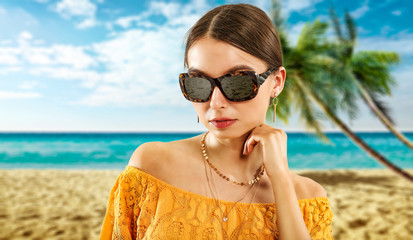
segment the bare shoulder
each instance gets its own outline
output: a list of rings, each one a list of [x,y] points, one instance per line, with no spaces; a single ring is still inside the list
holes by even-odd
[[[154,173],[154,170],[159,170],[162,166],[167,160],[165,160],[166,155],[165,153],[168,149],[168,144],[161,142],[148,142],[143,144],[142,144],[137,148],[135,150],[130,158],[128,165],[138,168],[150,174]]]
[[[292,172],[294,181],[294,186],[296,193],[298,199],[306,199],[320,197],[327,197],[327,194],[324,188],[318,183],[310,178],[301,176],[293,173]]]
[[[184,156],[190,153],[192,138],[168,142],[149,142],[142,144],[137,148],[135,150],[130,158],[128,165],[138,168],[145,172],[150,174],[162,180],[166,180],[172,176],[170,169],[179,169],[180,161]]]

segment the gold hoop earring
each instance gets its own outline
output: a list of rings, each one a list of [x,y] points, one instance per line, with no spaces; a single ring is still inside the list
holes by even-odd
[[[272,101],[273,107],[274,108],[273,112],[274,110],[273,115],[273,123],[275,123],[276,117],[276,107],[278,103],[278,101],[277,96],[275,96]]]

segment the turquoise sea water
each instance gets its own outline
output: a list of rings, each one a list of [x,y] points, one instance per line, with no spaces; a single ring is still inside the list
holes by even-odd
[[[136,148],[143,143],[153,141],[160,141],[165,142],[192,137],[201,133],[0,133],[0,168],[38,168],[43,169],[47,168],[68,169],[123,169],[128,162],[131,155]],[[327,135],[336,146],[332,146],[322,143],[316,136],[303,133],[287,133],[288,137],[287,145],[289,168],[297,169],[378,168],[383,167],[355,145],[343,133],[328,133]],[[413,168],[413,152],[404,145],[390,133],[356,133],[377,151],[399,166],[405,168]],[[413,132],[404,133],[409,139],[413,139]]]

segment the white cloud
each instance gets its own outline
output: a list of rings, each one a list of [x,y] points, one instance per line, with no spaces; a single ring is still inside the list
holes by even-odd
[[[24,27],[28,27],[30,28],[37,25],[38,23],[37,19],[30,14],[30,13],[19,7],[15,8],[8,8],[7,11],[3,8],[0,5],[0,23],[3,25],[12,24],[15,30],[18,26]],[[3,31],[2,34],[3,34],[7,33]]]
[[[120,26],[124,28],[128,28],[131,27],[132,23],[135,22],[139,22],[142,18],[142,16],[129,16],[127,17],[122,17],[116,20],[115,23]]]
[[[0,48],[0,64],[9,65],[15,65],[20,63],[20,60],[18,56],[21,52],[21,50],[13,48]]]
[[[42,97],[42,94],[37,93],[33,92],[22,92],[4,91],[0,91],[0,99],[29,99],[38,98]]]
[[[76,26],[80,29],[83,29],[92,27],[97,25],[98,22],[95,19],[95,15],[97,10],[97,6],[88,0],[63,0],[57,3],[54,10],[62,16],[62,17],[70,19],[71,17],[76,17],[84,19]]]
[[[93,66],[96,64],[94,58],[84,51],[88,48],[83,47],[79,47],[67,45],[56,45],[52,47],[52,50],[56,64],[60,64],[72,66],[75,69],[85,69]]]
[[[148,10],[138,15],[134,15],[120,18],[115,21],[115,24],[124,28],[128,28],[134,26],[133,23],[137,26],[143,27],[150,28],[156,27],[156,25],[150,22],[149,17],[156,15],[163,15],[166,19],[165,25],[178,27],[180,26],[184,26],[188,28],[192,25],[199,19],[201,15],[205,13],[210,7],[206,0],[192,0],[189,4],[185,5],[181,5],[177,3],[171,2],[150,2]]]
[[[380,30],[380,34],[384,36],[391,32],[391,31],[394,29],[387,25],[384,26],[382,26]]]
[[[151,12],[153,14],[160,14],[166,17],[166,18],[171,19],[172,17],[176,17],[181,10],[181,5],[177,3],[169,2],[170,3],[162,2],[151,2],[149,12]]]
[[[413,55],[413,34],[407,34],[401,33],[392,37],[364,37],[359,39],[355,50],[376,50],[393,51],[403,55]]]
[[[366,35],[372,31],[361,26],[357,26],[357,31],[358,35],[366,34]]]
[[[3,39],[5,40],[1,40],[0,43],[2,45],[10,45],[12,42],[12,40],[8,39]]]
[[[411,89],[413,89],[413,80],[412,82],[413,70],[409,67],[405,67],[403,68],[399,68],[392,71],[392,74],[396,80],[398,85],[395,87],[399,92],[403,94],[407,101],[408,103],[409,101],[411,105],[413,102],[411,98]],[[401,99],[396,99],[399,100]]]
[[[413,87],[413,81],[411,81],[413,74],[413,70],[409,67],[405,67],[401,68],[398,68],[391,72],[396,81],[397,85],[392,90],[393,96],[389,97],[383,98],[387,105],[391,107],[391,111],[393,116],[396,121],[397,126],[407,129],[411,129],[411,119],[413,119],[413,111],[410,110],[413,109],[413,102],[411,98],[411,90]]]
[[[182,43],[187,30],[207,9],[207,1],[195,1],[190,4],[184,5],[179,5],[175,3],[151,3],[149,10],[140,15],[117,20],[115,24],[126,28],[133,26],[157,26],[149,30],[133,29],[115,32],[111,39],[87,46],[56,45],[46,46],[40,46],[32,44],[38,40],[29,32],[22,32],[18,40],[19,46],[12,48],[0,48],[0,51],[8,52],[2,56],[9,56],[3,61],[14,62],[12,66],[0,69],[0,74],[5,74],[12,71],[11,67],[15,67],[14,71],[18,71],[17,67],[24,68],[29,75],[40,76],[56,79],[76,81],[81,86],[89,90],[89,94],[80,99],[74,99],[72,104],[134,106],[139,105],[182,105],[187,104],[180,91],[177,79],[180,72],[184,70],[183,65],[183,48]],[[155,25],[151,20],[152,15],[163,15],[168,19],[162,25]],[[77,16],[81,13],[87,16],[86,11],[78,11]],[[90,14],[84,19],[90,19]],[[202,6],[206,9],[196,8]],[[70,10],[64,10],[73,14]],[[25,87],[30,88],[29,83]]]
[[[7,13],[5,9],[4,8],[0,6],[0,14],[6,14]]]
[[[183,48],[182,43],[187,30],[206,11],[210,9],[206,0],[196,0],[183,6],[177,3],[155,2],[150,3],[148,10],[138,15],[123,17],[116,20],[114,24],[123,28],[144,27],[151,29],[132,29],[122,32],[112,33],[114,39],[93,45],[93,49],[97,60],[107,71],[101,74],[102,78],[94,92],[79,102],[83,104],[96,105],[116,104],[121,105],[178,105],[185,104],[185,100],[182,98],[177,81],[178,74],[183,70]],[[162,25],[156,25],[149,19],[155,15],[163,15],[167,20]],[[112,30],[112,23],[108,28]]]
[[[101,74],[95,71],[91,70],[87,70],[77,69],[65,67],[54,67],[47,66],[43,67],[39,67],[28,70],[29,74],[35,75],[46,76],[57,79],[66,80],[76,80],[80,81],[80,86],[86,88],[92,88],[96,86],[102,79]]]
[[[186,28],[173,29],[164,27],[156,30],[145,31],[136,29],[127,31],[121,34],[112,40],[93,45],[93,50],[97,55],[97,60],[108,70],[101,74],[102,79],[99,83],[95,92],[80,101],[82,104],[95,105],[104,105],[108,104],[125,105],[158,105],[167,104],[174,105],[183,103],[185,101],[179,101],[181,98],[177,81],[178,74],[183,70],[183,64],[181,44]]]
[[[33,38],[32,34],[26,31],[22,31],[24,32],[21,32],[19,37],[22,39],[27,40],[29,40]]]
[[[23,67],[10,66],[10,67],[8,66],[6,67],[4,67],[0,68],[0,75],[7,76],[9,74],[15,73],[17,72],[21,72],[23,69]]]
[[[23,54],[23,58],[30,64],[35,65],[48,65],[53,64],[53,61],[50,56],[51,51],[48,50],[50,49],[41,49],[33,48]]]
[[[18,65],[27,64],[32,66],[41,65],[57,66],[62,65],[69,66],[74,69],[84,69],[95,66],[96,63],[93,57],[86,53],[86,47],[79,47],[68,45],[55,45],[48,47],[44,47],[32,46],[29,41],[24,42],[20,39],[18,47],[10,48],[0,48],[0,64],[11,65]]]
[[[393,15],[398,16],[402,15],[402,11],[400,10],[395,10],[391,12]]]
[[[314,5],[322,1],[323,0],[299,0],[301,1],[293,0],[282,0],[281,5],[283,14],[285,14],[289,17],[290,13],[295,11],[297,12],[310,9],[310,8],[314,8]]]
[[[355,18],[356,19],[363,17],[370,9],[368,5],[368,0],[365,0],[361,7],[358,7],[360,8],[353,10],[355,11],[350,12],[351,16]]]
[[[19,88],[24,89],[32,89],[39,84],[38,83],[37,81],[24,81],[23,83],[19,85]]]
[[[37,39],[32,43],[36,45],[41,45],[45,43],[45,41],[41,39]]]
[[[56,11],[64,17],[69,18],[73,16],[77,16],[92,17],[95,15],[96,10],[96,6],[93,4],[88,0],[64,0],[56,4]]]
[[[90,18],[86,19],[82,22],[76,25],[76,27],[80,29],[84,29],[96,26],[97,24],[98,26],[98,22],[93,18]]]

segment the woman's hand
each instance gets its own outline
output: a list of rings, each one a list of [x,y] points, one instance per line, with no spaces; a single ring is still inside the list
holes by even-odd
[[[277,220],[277,226],[280,234],[278,239],[311,239],[303,218],[301,210],[297,202],[297,196],[295,192],[293,180],[288,168],[287,157],[287,135],[283,130],[274,128],[265,124],[263,124],[252,130],[244,145],[244,154],[256,154],[263,159],[266,172],[271,182],[274,195],[275,204],[282,207],[276,208]]]
[[[244,146],[243,155],[249,155],[255,148],[259,157],[260,155],[263,160],[265,169],[269,177],[279,175],[279,173],[283,173],[288,174],[289,172],[287,158],[287,134],[283,130],[274,128],[266,124],[263,124],[258,127],[254,128],[250,134],[245,142]]]

